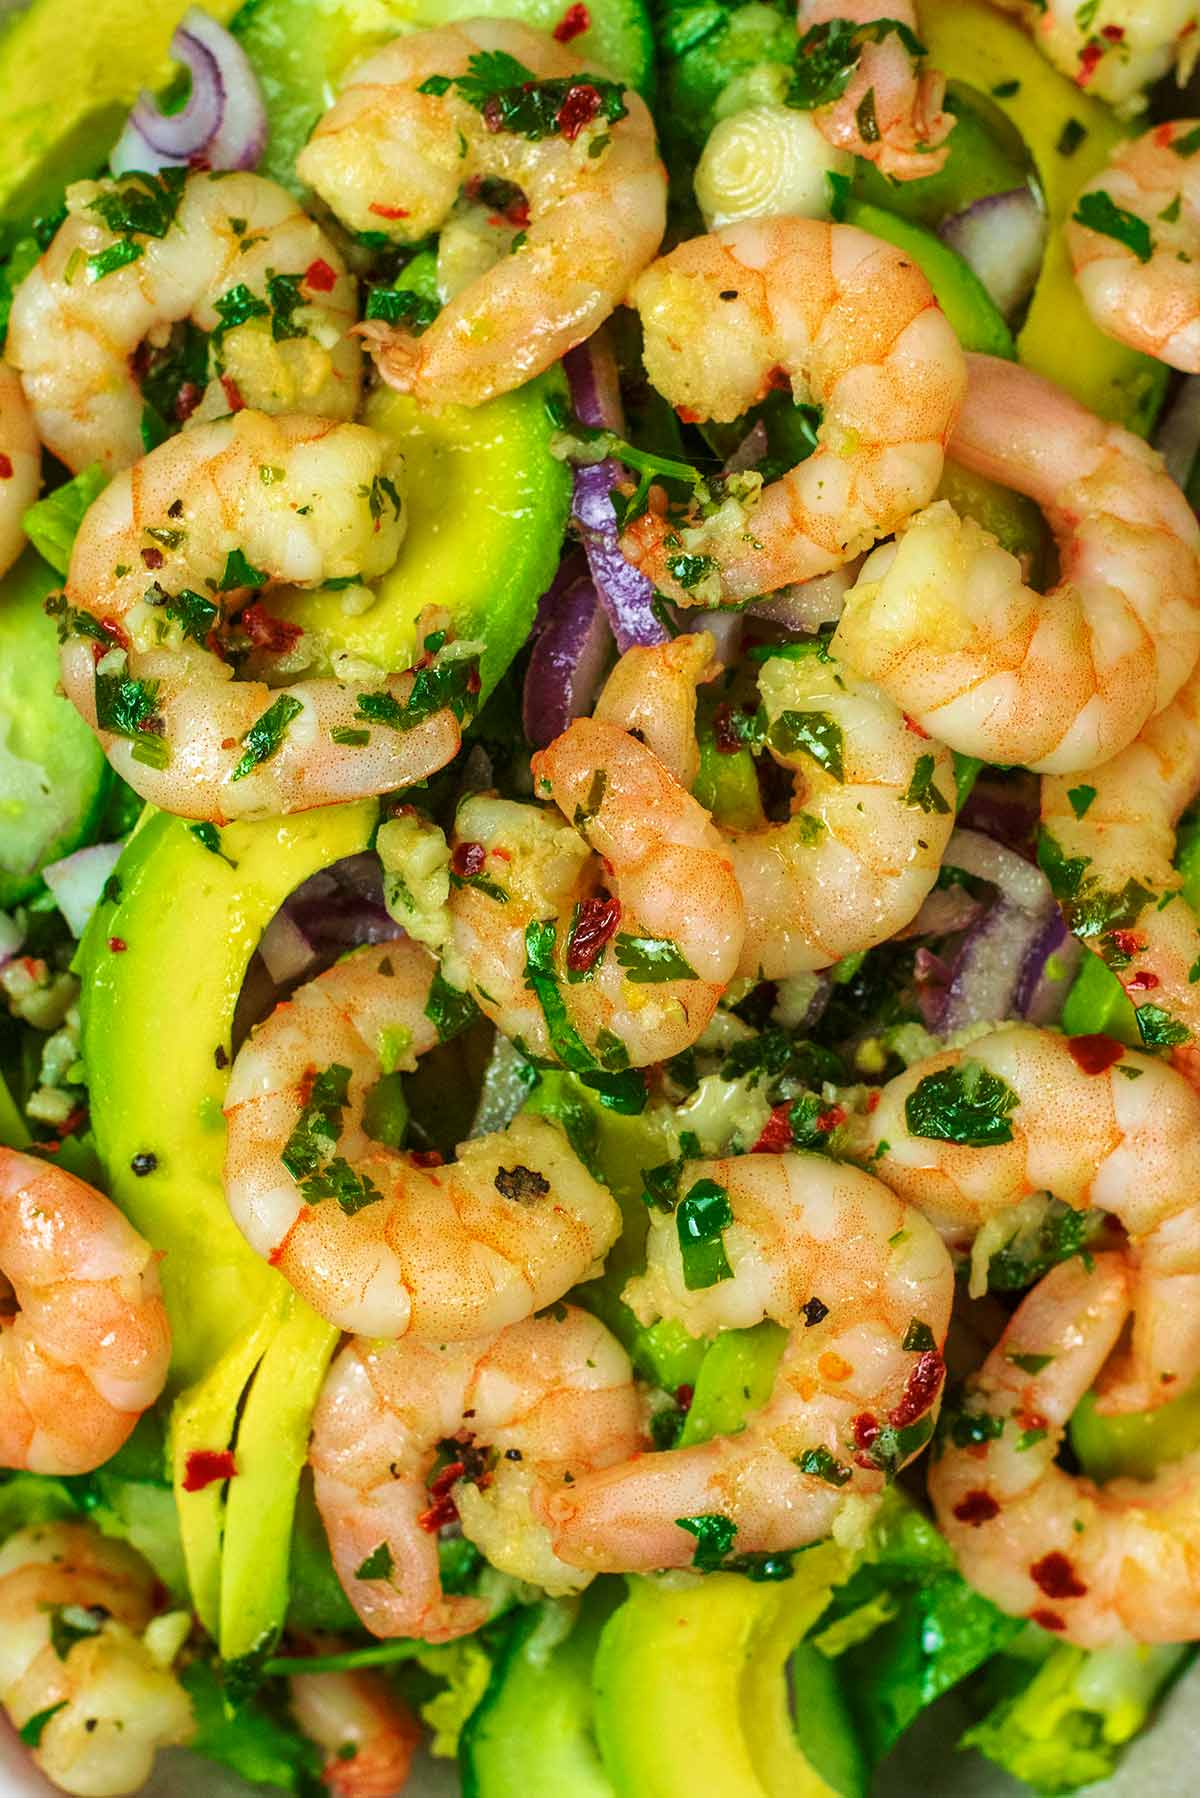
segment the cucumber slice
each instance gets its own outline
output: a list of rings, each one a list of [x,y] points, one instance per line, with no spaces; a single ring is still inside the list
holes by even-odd
[[[29,550],[0,583],[0,909],[8,909],[38,889],[40,868],[92,839],[98,830],[111,779],[107,762],[94,735],[67,700],[57,693],[58,667],[56,629],[43,612],[43,600],[58,585],[54,570]]]
[[[569,0],[332,0],[247,0],[232,25],[255,66],[268,104],[269,142],[260,170],[286,185],[296,187],[295,160],[318,118],[326,110],[349,67],[400,33],[482,16],[516,18],[533,27],[551,30],[565,14]],[[654,39],[643,0],[589,0],[590,28],[572,41],[582,70],[592,61],[644,92],[651,84]]]

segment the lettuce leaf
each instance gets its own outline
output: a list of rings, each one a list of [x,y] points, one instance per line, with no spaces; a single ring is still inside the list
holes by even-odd
[[[75,538],[85,513],[108,482],[108,476],[98,464],[94,464],[33,504],[26,512],[23,520],[25,531],[38,553],[61,575],[66,575]]]

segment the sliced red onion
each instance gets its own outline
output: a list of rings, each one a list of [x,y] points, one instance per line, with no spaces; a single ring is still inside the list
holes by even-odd
[[[1181,486],[1186,485],[1200,451],[1200,376],[1193,375],[1184,378],[1172,403],[1163,417],[1153,436],[1154,445],[1164,457],[1168,474]]]
[[[1011,319],[1031,294],[1042,266],[1047,240],[1047,218],[1032,189],[1026,185],[1003,193],[984,196],[964,210],[945,219],[939,227],[939,236],[968,262],[1005,318]]]
[[[690,632],[708,631],[714,639],[716,655],[724,667],[730,668],[739,660],[744,626],[744,615],[737,611],[723,609],[704,611],[686,611],[683,616],[683,628]]]
[[[864,558],[859,557],[841,567],[807,581],[779,589],[762,599],[753,601],[747,608],[748,612],[805,634],[814,634],[825,624],[839,621],[844,607],[845,595],[856,579]]]
[[[45,867],[42,876],[75,939],[81,938],[85,927],[100,898],[104,886],[115,867],[123,848],[120,841],[91,845]]]
[[[1057,912],[1044,927],[1041,935],[1034,944],[1023,968],[1014,1001],[1014,1011],[1033,1025],[1048,1026],[1058,1022],[1063,1005],[1085,953],[1084,944],[1069,932]]]
[[[154,95],[142,91],[109,160],[114,174],[191,165],[220,170],[255,168],[262,154],[267,138],[267,111],[258,79],[242,44],[208,14],[193,6],[185,14],[171,41],[171,55],[190,72],[191,92],[181,111],[164,115]]]
[[[612,646],[612,634],[590,572],[580,556],[566,558],[554,583],[539,604],[535,640],[524,684],[523,719],[526,737],[536,747],[544,747],[556,739],[574,719],[591,711]]]
[[[317,953],[306,936],[284,908],[277,913],[268,925],[259,944],[259,951],[268,974],[276,986],[282,986],[297,980],[317,963]]]
[[[896,933],[896,940],[922,936],[947,936],[967,928],[976,921],[983,907],[960,885],[947,888],[935,887],[927,896],[915,918],[907,927]]]
[[[1019,851],[1032,848],[1039,817],[1039,782],[1036,776],[1022,777],[1016,781],[996,781],[985,774],[972,789],[960,813],[960,826],[977,832]]]
[[[320,958],[360,945],[391,940],[401,932],[384,905],[381,868],[374,853],[364,852],[345,859],[311,877],[288,898],[283,909]]]
[[[759,418],[723,465],[723,473],[728,475],[752,469],[768,455],[769,449],[768,435],[765,421]]]
[[[626,560],[619,547],[619,531],[611,490],[629,477],[622,464],[610,457],[598,463],[577,465],[574,470],[573,518],[585,550],[595,586],[621,653],[635,645],[649,646],[666,642],[669,634],[653,609],[654,587],[647,577]],[[622,421],[614,360],[602,333],[567,353],[563,360],[576,415],[587,427],[621,432]]]

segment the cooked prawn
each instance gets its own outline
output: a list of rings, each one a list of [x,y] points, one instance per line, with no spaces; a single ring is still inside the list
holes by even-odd
[[[88,1524],[59,1522],[20,1529],[0,1545],[0,1701],[18,1730],[42,1720],[31,1754],[38,1767],[61,1790],[91,1798],[136,1792],[149,1777],[158,1748],[184,1744],[195,1731],[191,1704],[170,1666],[191,1625],[186,1612],[156,1616],[157,1581],[151,1568],[128,1544],[103,1536]]]
[[[1104,1253],[1087,1266],[1077,1260],[1058,1265],[1028,1294],[966,1392],[964,1417],[990,1420],[996,1435],[977,1427],[951,1432],[940,1457],[930,1462],[929,1489],[942,1531],[954,1549],[965,1578],[1008,1613],[1025,1617],[1088,1649],[1131,1636],[1141,1642],[1185,1642],[1200,1638],[1200,1576],[1196,1555],[1200,1454],[1164,1466],[1150,1482],[1119,1478],[1098,1486],[1056,1464],[1069,1416],[1101,1373],[1127,1321],[1136,1283],[1120,1255]]]
[[[155,1253],[107,1198],[66,1171],[45,1160],[0,1146],[0,1279],[11,1291],[17,1311],[0,1322],[0,1466],[54,1474],[76,1474],[97,1468],[116,1452],[164,1386],[170,1353],[170,1330],[159,1290]]]
[[[474,1630],[488,1619],[484,1598],[443,1593],[438,1569],[437,1530],[457,1515],[464,1531],[492,1564],[551,1593],[578,1591],[588,1580],[554,1554],[545,1528],[531,1513],[532,1498],[629,1457],[641,1442],[641,1411],[627,1355],[603,1324],[576,1307],[563,1305],[481,1339],[446,1344],[409,1339],[384,1345],[353,1339],[334,1361],[315,1413],[311,1450],[316,1495],[339,1579],[364,1626],[378,1636],[444,1641]],[[435,1473],[440,1448],[448,1456],[440,1473]]]
[[[816,452],[746,501],[728,498],[709,517],[670,518],[661,489],[652,490],[652,506],[623,534],[622,549],[674,602],[687,605],[739,602],[837,568],[890,532],[933,497],[965,385],[963,353],[925,278],[908,255],[850,226],[794,217],[743,222],[681,244],[642,273],[630,293],[644,326],[644,363],[653,386],[688,419],[731,422],[783,384],[798,401],[813,400],[825,409]]]
[[[1097,5],[1080,5],[1077,0],[994,0],[1002,10],[1018,15],[1051,64],[1082,88],[1128,115],[1144,107],[1146,90],[1179,61],[1181,82],[1195,52],[1195,32],[1200,13],[1194,0],[1099,0]]]
[[[1059,870],[1060,903],[1067,923],[1111,966],[1138,1011],[1145,1040],[1162,1044],[1200,1037],[1200,923],[1181,890],[1181,879],[1173,864],[1178,819],[1200,789],[1200,672],[1194,671],[1168,707],[1149,721],[1129,748],[1102,765],[1075,776],[1046,777],[1042,783],[1043,852]]]
[[[356,285],[328,237],[278,184],[252,173],[191,174],[168,169],[159,175],[131,174],[111,181],[77,183],[67,191],[68,215],[43,256],[14,293],[6,353],[20,373],[41,440],[74,472],[96,462],[110,472],[132,465],[143,453],[143,400],[133,360],[142,343],[166,344],[172,326],[188,321],[210,335],[208,385],[180,392],[179,412],[199,422],[246,406],[273,413],[298,412],[343,420],[354,417],[361,389],[361,351],[350,331],[357,317]]]
[[[879,683],[918,724],[956,749],[992,762],[1060,773],[1094,766],[1125,748],[1150,716],[1168,704],[1195,664],[1200,647],[1200,531],[1188,503],[1153,451],[1129,433],[1094,416],[1041,375],[999,359],[972,354],[966,400],[950,447],[955,460],[1032,498],[1042,507],[1058,542],[1062,578],[1045,596],[1026,586],[1019,562],[986,531],[942,501],[913,517],[896,541],[875,551],[864,565],[833,640],[836,651],[860,674]]]
[[[386,381],[426,405],[477,404],[522,384],[593,333],[624,298],[630,282],[658,250],[665,224],[666,176],[657,153],[653,119],[637,93],[608,82],[601,69],[581,72],[577,52],[512,19],[476,19],[401,37],[357,68],[297,159],[297,170],[351,230],[385,232],[401,243],[416,243],[445,224],[461,191],[490,180],[513,184],[527,201],[528,223],[511,251],[459,291],[422,335],[377,320],[361,330]],[[552,129],[505,123],[500,103],[476,105],[463,96],[477,58],[504,56],[522,66],[513,78],[562,92]]]
[[[920,1061],[882,1087],[875,1110],[852,1121],[849,1147],[887,1184],[922,1211],[954,1244],[968,1244],[981,1227],[1033,1195],[1048,1192],[1075,1210],[1099,1209],[1114,1216],[1127,1231],[1136,1274],[1136,1308],[1129,1363],[1119,1379],[1110,1372],[1104,1403],[1108,1410],[1148,1410],[1179,1394],[1200,1370],[1200,1097],[1180,1074],[1153,1057],[1130,1051],[1106,1036],[1071,1038],[1015,1023],[990,1032],[970,1044]]]
[[[1159,124],[1136,140],[1119,145],[1108,165],[1082,189],[1073,218],[1066,224],[1067,245],[1084,302],[1099,328],[1136,349],[1189,373],[1200,371],[1200,225],[1200,131],[1196,119]],[[1084,222],[1094,201],[1109,202],[1099,215],[1100,230]],[[1111,207],[1125,216],[1115,221],[1123,236],[1113,236]]]
[[[433,1343],[474,1338],[527,1316],[592,1274],[621,1229],[618,1206],[577,1159],[554,1124],[520,1116],[505,1130],[464,1143],[454,1164],[432,1167],[366,1136],[363,1119],[364,1100],[383,1072],[410,1071],[439,1038],[431,991],[439,964],[421,944],[401,939],[357,950],[301,988],[260,1026],[235,1059],[227,1095],[226,1193],[232,1216],[254,1249],[269,1260],[320,1314],[344,1329],[379,1338],[414,1334]]]
[[[19,555],[25,544],[23,514],[37,497],[41,482],[41,449],[31,412],[17,373],[8,362],[0,359],[0,575],[6,572]]]
[[[561,813],[486,796],[471,796],[458,808],[452,864],[460,882],[450,896],[453,962],[487,1016],[531,1053],[573,1067],[576,1072],[644,1066],[682,1052],[701,1035],[737,965],[744,925],[743,906],[727,852],[703,807],[687,793],[650,748],[614,725],[582,718],[533,759],[534,780]]]
[[[952,758],[942,744],[926,740],[879,689],[843,670],[820,644],[790,644],[763,662],[758,678],[768,752],[796,778],[790,820],[745,830],[720,825],[746,909],[746,932],[737,972],[744,977],[777,979],[824,967],[885,940],[912,920],[935,881],[954,825],[956,806]],[[694,780],[699,758],[695,729],[696,688],[718,671],[711,634],[698,632],[661,647],[631,649],[620,659],[597,704],[595,716],[640,731],[679,779]]]
[[[940,72],[923,71],[911,46],[917,39],[916,9],[911,0],[895,5],[889,0],[798,0],[798,24],[803,49],[807,34],[849,23],[862,32],[860,53],[841,97],[815,111],[814,118],[830,144],[870,161],[893,180],[909,180],[935,174],[944,164],[948,149],[945,142],[954,127],[954,116],[943,109],[945,78]],[[881,31],[877,41],[867,35],[874,26]]]
[[[945,1370],[940,1352],[949,1321],[954,1281],[950,1258],[930,1224],[875,1179],[821,1156],[756,1154],[683,1165],[675,1214],[652,1211],[646,1272],[628,1284],[624,1296],[641,1322],[675,1318],[694,1336],[774,1319],[790,1331],[770,1398],[740,1433],[681,1449],[644,1454],[537,1495],[534,1513],[546,1519],[557,1555],[591,1572],[648,1570],[691,1565],[698,1541],[678,1520],[718,1515],[734,1526],[734,1553],[791,1550],[828,1535],[849,1496],[870,1498],[931,1436]],[[711,1205],[713,1190],[725,1200],[726,1223],[717,1240],[726,1264],[711,1284],[699,1284],[680,1247],[694,1195]]]
[[[288,1682],[291,1712],[303,1733],[328,1755],[320,1777],[333,1798],[394,1798],[405,1787],[420,1738],[420,1726],[409,1708],[381,1675],[360,1670],[318,1672],[293,1675]]]
[[[221,652],[221,635],[252,599],[259,628],[242,639],[240,655],[257,639],[293,647],[299,633],[260,609],[266,588],[280,582],[312,587],[351,576],[368,582],[393,565],[405,525],[403,461],[388,440],[367,427],[296,416],[274,418],[249,410],[174,437],[114,479],[87,514],[72,551],[63,624],[62,674],[65,692],[98,735],[112,764],[143,798],[179,815],[215,820],[276,814],[387,791],[423,779],[450,761],[459,749],[462,707],[405,715],[414,675],[381,671],[377,680],[309,678],[275,690],[262,679],[240,678]]]

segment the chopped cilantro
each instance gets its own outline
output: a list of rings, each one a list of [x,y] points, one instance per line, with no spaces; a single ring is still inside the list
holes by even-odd
[[[381,320],[392,325],[405,325],[415,337],[423,334],[436,319],[440,310],[437,302],[410,289],[376,286],[369,289],[364,316],[368,320]]]
[[[867,43],[880,43],[893,32],[914,60],[924,54],[924,48],[909,26],[895,19],[881,18],[862,25],[840,17],[816,24],[806,32],[797,46],[790,83],[784,98],[787,106],[800,110],[812,110],[835,101],[846,89]]]
[[[272,338],[277,341],[307,336],[306,329],[295,321],[294,314],[298,307],[306,303],[300,290],[304,277],[303,273],[283,274],[268,272],[266,283],[266,292],[271,311]]]
[[[732,1547],[737,1534],[737,1527],[729,1516],[717,1513],[709,1513],[674,1519],[676,1525],[694,1537],[697,1541],[691,1565],[700,1572],[718,1571]]]
[[[573,823],[577,830],[584,831],[598,814],[602,806],[607,787],[607,772],[602,768],[598,768],[593,775],[588,794],[583,804],[576,806]]]
[[[920,809],[924,814],[947,814],[953,809],[934,782],[935,759],[932,754],[922,754],[917,758],[910,784],[904,798],[904,804]]]
[[[257,589],[266,584],[268,577],[266,573],[250,564],[240,548],[236,548],[227,554],[224,570],[218,584],[218,591],[225,592],[247,588]]]
[[[356,1579],[367,1581],[386,1580],[390,1579],[393,1569],[393,1557],[388,1543],[385,1541],[378,1544],[363,1561],[355,1571],[354,1575]]]
[[[1096,788],[1083,784],[1068,790],[1067,797],[1076,818],[1082,820],[1096,797]]]
[[[335,1062],[314,1076],[308,1098],[288,1138],[280,1157],[286,1169],[297,1181],[313,1174],[336,1146],[341,1134],[343,1112],[348,1102],[350,1068]]]
[[[331,740],[340,746],[357,747],[365,746],[370,740],[370,732],[364,729],[342,726],[336,726],[330,729]]]
[[[1189,1042],[1191,1034],[1187,1026],[1172,1017],[1163,1007],[1152,1004],[1143,1004],[1135,1008],[1135,1017],[1141,1041],[1149,1047],[1174,1047]]]
[[[433,978],[424,1011],[426,1017],[434,1024],[440,1042],[448,1041],[472,1024],[480,1016],[478,1006],[470,994],[455,987],[445,980],[439,968]]]
[[[880,134],[876,112],[874,87],[871,87],[864,95],[855,111],[856,123],[860,137],[865,145],[879,142]]]
[[[937,1347],[934,1336],[928,1324],[914,1317],[910,1322],[901,1343],[902,1349],[907,1352],[924,1353]]]
[[[684,1163],[681,1157],[642,1171],[643,1190],[641,1195],[643,1203],[665,1213],[674,1212],[678,1201],[680,1177]]]
[[[1145,220],[1136,214],[1116,205],[1109,194],[1103,190],[1082,194],[1073,217],[1074,221],[1102,235],[1110,237],[1124,245],[1142,264],[1149,261],[1153,251],[1153,241],[1149,226]]]
[[[702,555],[675,554],[666,556],[666,567],[673,579],[683,588],[689,591],[711,575],[719,573],[719,565],[713,557]]]
[[[131,171],[88,203],[88,210],[95,212],[114,235],[134,234],[160,239],[165,236],[176,216],[189,171],[184,167],[166,167],[156,173]]]
[[[345,1215],[352,1216],[369,1205],[381,1200],[384,1196],[368,1175],[357,1173],[343,1157],[334,1156],[322,1167],[299,1182],[301,1192],[310,1204],[333,1198]]]
[[[962,1411],[953,1417],[949,1425],[949,1435],[955,1446],[961,1448],[980,1446],[1002,1437],[1005,1427],[1004,1418],[989,1412]]]
[[[102,673],[97,671],[94,678],[96,715],[98,728],[128,738],[147,753],[148,765],[165,767],[169,760],[169,749],[163,738],[147,727],[155,720],[160,682],[135,678],[126,673]]]
[[[567,77],[539,79],[532,70],[504,51],[483,51],[471,56],[466,74],[458,77],[430,76],[420,85],[419,92],[441,97],[453,87],[460,98],[482,114],[490,130],[508,132],[536,141],[561,134],[573,139],[582,124],[600,116],[610,124],[628,116],[621,85],[609,79],[583,72]],[[587,117],[578,123],[572,115],[572,96],[588,91],[596,97]]]
[[[968,1062],[923,1077],[904,1103],[907,1128],[913,1136],[974,1147],[997,1146],[1013,1139],[1009,1114],[1019,1105],[1018,1095],[999,1077],[976,1062]]]
[[[284,693],[279,695],[267,710],[262,714],[242,737],[243,753],[235,767],[231,777],[234,782],[245,778],[258,766],[270,759],[277,753],[291,723],[304,709],[301,701],[288,694]]]
[[[828,1449],[821,1446],[806,1451],[796,1459],[796,1464],[802,1473],[817,1478],[835,1487],[842,1487],[852,1479],[852,1469],[834,1457]]]
[[[722,1231],[735,1221],[727,1190],[713,1180],[705,1178],[696,1182],[679,1202],[675,1212],[685,1286],[690,1291],[702,1290],[734,1276],[725,1251]]]
[[[387,689],[358,696],[356,712],[364,721],[407,732],[423,723],[437,712],[448,707],[462,724],[474,713],[478,688],[478,656],[438,657],[434,662],[416,670],[408,698],[401,703]]]
[[[52,1717],[67,1706],[69,1700],[63,1699],[31,1715],[21,1727],[18,1733],[20,1741],[26,1746],[36,1749],[40,1744],[45,1727]]]
[[[1172,141],[1170,147],[1175,154],[1181,158],[1188,158],[1200,149],[1200,126],[1195,126],[1189,131]]]
[[[129,239],[121,239],[103,250],[89,255],[86,262],[88,279],[93,283],[99,281],[119,269],[141,258],[145,248]]]
[[[256,318],[269,316],[271,309],[266,301],[253,293],[245,283],[238,283],[213,300],[213,306],[218,315],[219,323],[212,332],[212,342],[219,344],[228,332]]]
[[[1014,1366],[1032,1376],[1044,1371],[1054,1360],[1053,1354],[1045,1353],[1008,1353],[1005,1358]]]
[[[1088,135],[1087,128],[1079,121],[1072,117],[1067,119],[1062,128],[1056,143],[1056,152],[1065,159],[1071,157]]]
[[[835,780],[841,782],[844,778],[844,738],[841,726],[827,713],[815,711],[785,711],[773,723],[767,736],[771,746],[784,756],[804,752]]]
[[[615,939],[614,950],[617,960],[632,984],[656,984],[671,980],[698,978],[672,939],[618,934]]]
[[[183,588],[176,595],[167,597],[164,608],[166,616],[179,624],[184,635],[203,647],[220,617],[219,604],[188,588]]]

